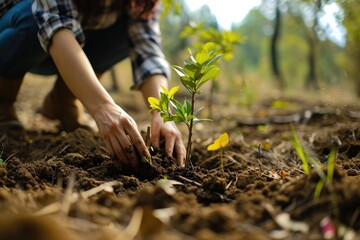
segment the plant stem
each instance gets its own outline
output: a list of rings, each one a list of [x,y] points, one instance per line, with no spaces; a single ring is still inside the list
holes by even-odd
[[[188,167],[191,160],[191,156],[192,142],[192,137],[193,123],[193,119],[191,119],[189,124],[188,127],[188,131],[189,131],[187,147],[186,157],[186,161],[185,162]],[[196,92],[195,90],[192,94],[191,103],[191,107],[192,107],[191,111],[191,115],[195,114],[194,113],[195,103],[195,96]]]

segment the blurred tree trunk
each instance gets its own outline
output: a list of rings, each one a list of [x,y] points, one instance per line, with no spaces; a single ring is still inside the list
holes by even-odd
[[[313,7],[314,11],[313,9],[314,18],[312,26],[308,36],[308,44],[309,48],[308,61],[308,73],[307,77],[305,81],[305,87],[308,89],[320,90],[318,79],[317,69],[318,67],[318,51],[319,51],[318,47],[319,41],[317,35],[316,28],[317,30],[319,22],[317,16],[322,7],[321,0],[317,0]]]
[[[271,63],[273,75],[277,83],[278,87],[282,90],[284,90],[285,86],[285,84],[283,76],[281,72],[279,64],[278,47],[279,40],[281,28],[281,21],[282,21],[280,9],[280,0],[276,0],[275,14],[276,12],[274,23],[274,31],[271,40],[271,50],[270,48],[271,54]]]

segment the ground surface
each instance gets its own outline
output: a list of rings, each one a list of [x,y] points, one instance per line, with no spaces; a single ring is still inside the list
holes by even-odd
[[[271,99],[254,104],[245,115],[239,106],[233,106],[222,100],[217,101],[212,122],[197,125],[195,130],[192,159],[193,166],[186,169],[177,169],[173,159],[165,156],[160,149],[153,149],[153,165],[144,164],[137,172],[117,168],[103,146],[99,136],[95,133],[81,129],[71,133],[58,132],[54,123],[47,121],[34,113],[47,89],[49,79],[25,84],[19,99],[18,108],[21,112],[20,117],[28,129],[24,134],[7,133],[0,136],[0,142],[3,148],[2,159],[7,161],[0,166],[0,208],[2,212],[0,222],[0,239],[59,239],[134,239],[193,239],[325,239],[324,233],[330,233],[333,226],[337,228],[339,239],[360,239],[360,129],[359,106],[317,103],[296,99],[287,99],[275,102]],[[148,122],[142,103],[135,92],[123,99],[126,110],[134,116],[142,130],[146,129]],[[296,132],[305,151],[323,166],[320,170],[312,163],[309,175],[304,174],[299,156],[291,143],[293,139],[291,125]],[[327,175],[327,164],[332,149],[336,149],[335,166],[332,180],[325,183],[318,198],[313,198],[320,180],[319,172]],[[229,133],[230,141],[221,158],[220,151],[208,152],[206,147],[223,132]],[[224,172],[220,167],[220,159],[224,160]]]

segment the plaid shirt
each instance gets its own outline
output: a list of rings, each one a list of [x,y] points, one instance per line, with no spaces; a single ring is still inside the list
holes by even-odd
[[[51,43],[51,39],[55,32],[60,29],[70,29],[82,47],[85,43],[85,38],[83,29],[100,29],[108,27],[116,22],[120,14],[118,10],[114,8],[114,4],[112,0],[97,0],[102,2],[102,6],[99,15],[94,16],[90,19],[82,19],[82,16],[78,12],[72,0],[34,0],[32,6],[32,10],[39,27],[38,37],[43,48],[47,51]],[[159,25],[158,14],[154,14],[153,18],[149,20],[139,19],[133,17],[128,13],[123,13],[129,15],[128,26],[128,31],[130,39],[130,57],[132,63],[135,87],[140,85],[144,79],[152,75],[159,74],[165,75],[168,79],[170,76],[170,71],[168,62],[167,62],[161,49],[161,37]],[[8,9],[21,0],[0,0],[0,16],[5,13]]]

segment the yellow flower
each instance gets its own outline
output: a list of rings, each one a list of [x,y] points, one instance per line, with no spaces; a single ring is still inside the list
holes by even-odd
[[[224,133],[222,134],[216,139],[214,143],[209,145],[207,149],[209,151],[213,151],[217,150],[221,148],[224,148],[229,142],[229,137],[227,133]]]

